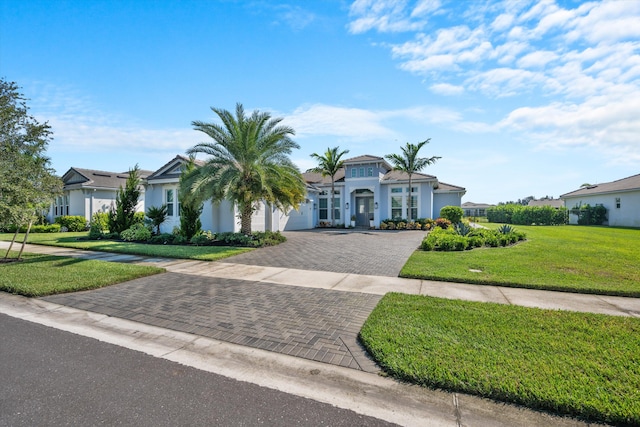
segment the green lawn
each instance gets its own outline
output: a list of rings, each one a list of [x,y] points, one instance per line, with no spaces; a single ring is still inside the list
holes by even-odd
[[[640,319],[591,314],[535,309],[506,305],[449,300],[422,296],[391,293],[384,296],[361,330],[361,340],[378,363],[392,376],[421,385],[468,393],[585,419],[625,425],[640,425]]]
[[[29,234],[28,243],[47,245],[89,250],[159,257],[202,260],[207,261],[214,261],[252,250],[251,248],[246,248],[222,246],[192,246],[170,245],[155,245],[107,240],[83,240],[89,234],[85,232],[76,233],[69,232],[65,233],[45,233]],[[11,241],[13,234],[0,233],[0,240]],[[19,240],[22,241],[23,235],[19,235]]]
[[[60,293],[70,292],[93,289],[159,273],[166,271],[157,267],[89,260],[74,258],[24,253],[22,262],[0,263],[0,291],[13,293],[31,297],[36,297]],[[10,255],[17,256],[17,252]]]
[[[569,226],[514,226],[527,234],[527,240],[511,247],[474,249],[462,252],[426,252],[418,250],[410,257],[399,276],[436,280],[589,293],[640,297],[640,230],[603,227]]]

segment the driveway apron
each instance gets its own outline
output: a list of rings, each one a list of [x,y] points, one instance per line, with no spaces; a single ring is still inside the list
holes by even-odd
[[[425,235],[424,231],[334,230],[316,229],[283,233],[288,240],[284,243],[276,246],[263,248],[229,258],[225,261],[241,264],[345,273],[397,277],[408,258],[419,246]]]
[[[208,337],[219,340],[369,372],[377,372],[378,368],[358,342],[357,335],[364,322],[381,297],[376,295],[272,284],[264,284],[240,280],[214,278],[188,274],[164,273],[96,290],[43,297],[46,301],[160,327]]]

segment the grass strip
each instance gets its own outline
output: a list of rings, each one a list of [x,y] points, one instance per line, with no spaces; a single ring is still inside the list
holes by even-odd
[[[405,277],[445,281],[587,293],[640,297],[640,244],[640,230],[603,227],[569,226],[515,226],[516,230],[525,231],[528,240],[509,247],[475,249],[461,252],[427,252],[419,250],[413,253],[401,271],[400,276]]]
[[[88,232],[68,232],[66,233],[35,233],[29,235],[28,243],[88,250],[137,255],[155,257],[189,259],[207,261],[214,261],[254,250],[250,248],[219,246],[193,246],[171,245],[158,245],[108,240],[85,240],[88,235]],[[12,234],[4,233],[0,235],[0,240],[9,241],[13,238]],[[23,235],[19,235],[19,241],[22,241]]]
[[[9,263],[0,263],[0,290],[29,297],[37,297],[55,294],[93,289],[127,281],[163,272],[162,268],[75,258],[23,253],[23,260]],[[9,255],[17,256],[17,252]]]
[[[470,302],[394,293],[384,296],[361,329],[360,339],[374,359],[390,374],[400,379],[424,386],[468,393],[587,420],[626,425],[640,425],[640,319],[529,308],[489,303]]]

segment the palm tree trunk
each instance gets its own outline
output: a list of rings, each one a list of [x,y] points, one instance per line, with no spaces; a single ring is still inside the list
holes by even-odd
[[[335,227],[335,223],[334,212],[335,211],[334,204],[334,184],[333,175],[332,177],[331,196],[330,194],[331,199],[329,205],[329,206],[331,210],[331,219],[332,227]]]
[[[250,204],[249,206],[245,206],[241,208],[241,233],[246,235],[250,235],[252,231],[251,228],[251,222],[252,210]]]
[[[412,219],[412,214],[411,216],[412,210],[412,174],[409,174],[409,185],[408,194],[409,192],[408,199],[408,212],[407,223],[410,223]]]

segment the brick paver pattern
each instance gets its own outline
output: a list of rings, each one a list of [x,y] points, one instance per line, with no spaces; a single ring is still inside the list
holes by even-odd
[[[345,273],[397,277],[409,257],[419,246],[426,233],[422,231],[336,230],[316,229],[283,233],[287,239],[285,243],[272,247],[263,248],[229,258],[224,261],[242,264]]]
[[[370,372],[377,372],[378,368],[357,340],[358,331],[381,297],[375,295],[234,280],[175,273],[165,273],[91,291],[56,295],[42,298],[51,302],[156,326],[212,338],[223,341]]]

